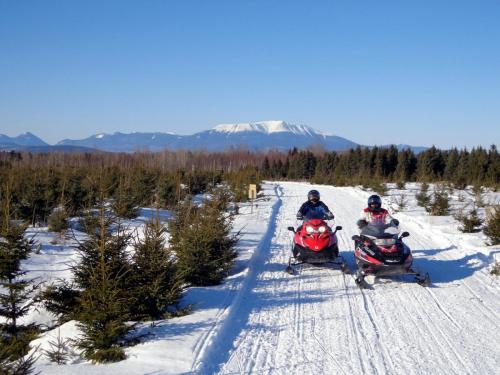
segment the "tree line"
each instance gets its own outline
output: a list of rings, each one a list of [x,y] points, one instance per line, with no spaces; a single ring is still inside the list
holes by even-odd
[[[317,152],[293,149],[279,158],[265,157],[260,168],[263,177],[275,179],[295,179],[308,180],[312,182],[337,185],[368,185],[374,182],[440,182],[445,181],[453,184],[457,188],[463,188],[468,185],[474,185],[498,188],[500,181],[500,157],[497,149],[494,144],[489,150],[479,147],[471,150],[463,149],[442,150],[432,147],[416,155],[411,149],[398,150],[395,146],[364,148],[360,147],[344,152]]]

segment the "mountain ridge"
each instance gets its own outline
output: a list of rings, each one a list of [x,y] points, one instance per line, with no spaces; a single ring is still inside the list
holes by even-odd
[[[98,133],[82,139],[64,139],[51,146],[32,134],[26,133],[17,137],[11,137],[0,135],[0,149],[16,149],[16,143],[23,151],[35,146],[39,150],[54,147],[54,151],[73,148],[80,150],[99,150],[109,152],[128,152],[143,151],[158,152],[166,149],[175,150],[181,149],[192,150],[222,151],[233,148],[245,148],[251,151],[279,150],[284,151],[294,148],[305,149],[311,147],[318,147],[330,151],[343,151],[360,146],[365,147],[374,147],[361,145],[355,142],[337,135],[325,133],[314,129],[306,125],[297,125],[288,123],[282,120],[269,120],[245,123],[219,124],[212,128],[189,135],[182,135],[165,132]],[[398,149],[409,148],[421,151],[427,147],[403,145],[397,145]]]

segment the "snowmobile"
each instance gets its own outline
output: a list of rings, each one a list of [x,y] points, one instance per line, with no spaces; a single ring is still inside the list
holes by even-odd
[[[413,258],[411,251],[407,245],[403,243],[402,239],[411,235],[407,232],[404,232],[399,235],[400,231],[398,227],[382,223],[370,223],[362,228],[360,234],[352,237],[355,242],[355,259],[358,267],[358,271],[355,280],[357,285],[363,288],[368,286],[365,280],[366,275],[372,275],[376,277],[383,276],[406,275],[414,275],[417,283],[423,286],[428,286],[430,283],[430,278],[428,273],[423,274],[412,269]]]
[[[294,274],[296,266],[303,264],[322,265],[330,265],[339,266],[344,273],[348,273],[348,267],[342,256],[339,256],[339,252],[336,233],[343,228],[340,226],[336,226],[334,231],[325,220],[316,218],[305,219],[304,223],[296,229],[291,226],[287,228],[294,233],[292,250],[293,256],[290,256],[288,265],[284,271],[290,274]]]

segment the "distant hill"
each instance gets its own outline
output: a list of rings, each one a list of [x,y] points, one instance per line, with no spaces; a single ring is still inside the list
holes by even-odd
[[[110,152],[128,152],[143,151],[158,152],[166,149],[175,150],[181,149],[194,150],[222,151],[233,148],[244,148],[254,151],[278,150],[286,151],[295,147],[301,149],[316,147],[329,151],[342,151],[360,146],[359,144],[337,135],[323,133],[305,125],[297,125],[289,124],[284,121],[264,121],[251,123],[220,124],[211,129],[190,135],[180,135],[171,133],[155,132],[141,132],[125,133],[117,132],[112,134],[100,133],[80,140],[66,139],[58,142],[55,146],[51,146],[29,132],[17,137],[11,137],[0,135],[0,150],[20,150],[38,152],[88,152],[99,150]],[[410,148],[416,152],[420,152],[427,148],[405,145],[397,145],[398,149]]]
[[[294,125],[281,121],[265,121],[253,123],[227,124],[219,125],[211,129],[190,135],[179,135],[168,133],[129,133],[99,134],[80,140],[63,140],[57,144],[62,145],[69,145],[90,147],[114,152],[119,151],[131,152],[139,150],[160,151],[166,148],[171,149],[204,149],[212,151],[222,151],[226,149],[242,147],[252,150],[267,150],[271,149],[286,150],[296,147],[305,148],[315,145],[320,146],[328,150],[345,150],[357,146],[358,144],[339,136],[322,133],[304,125]]]
[[[48,144],[36,136],[29,132],[20,135],[16,137],[11,137],[1,134],[0,135],[0,146],[5,145],[31,146],[48,146]]]

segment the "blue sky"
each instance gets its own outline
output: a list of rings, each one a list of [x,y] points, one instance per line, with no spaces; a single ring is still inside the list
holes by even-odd
[[[164,131],[188,134],[207,129],[221,123],[280,119],[334,133],[363,144],[405,143],[414,145],[467,146],[499,144],[500,138],[500,1],[274,1],[165,0],[123,1],[28,1],[0,0],[0,133],[12,136],[29,130],[51,143],[66,138],[82,138],[99,132]]]

